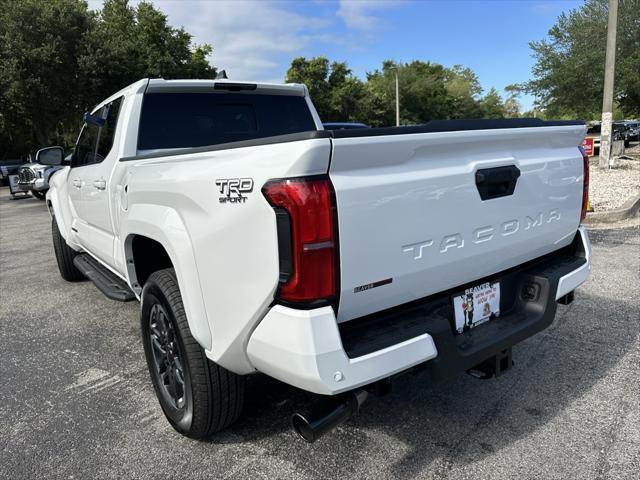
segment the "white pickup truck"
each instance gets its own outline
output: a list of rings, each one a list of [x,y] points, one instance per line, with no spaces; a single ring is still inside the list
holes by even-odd
[[[200,439],[233,423],[242,411],[245,376],[257,371],[319,396],[320,404],[292,416],[293,429],[310,442],[355,413],[368,394],[384,392],[396,375],[419,367],[432,382],[466,371],[483,378],[499,374],[511,367],[511,346],[551,325],[558,303],[568,303],[590,272],[590,243],[583,227],[588,187],[588,162],[579,148],[586,130],[580,122],[547,122],[533,119],[434,121],[419,126],[333,131],[324,130],[304,85],[144,79],[118,92],[87,113],[70,163],[53,175],[46,201],[51,213],[55,253],[62,278],[71,281],[87,277],[107,296],[119,301],[140,300],[142,338],[153,385],[165,415],[178,432]],[[51,165],[64,164],[62,148],[51,147],[38,151],[38,162]]]

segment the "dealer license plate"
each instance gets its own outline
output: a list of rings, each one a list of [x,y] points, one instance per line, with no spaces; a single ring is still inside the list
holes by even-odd
[[[463,295],[454,296],[453,301],[456,329],[458,333],[462,333],[490,320],[493,317],[499,316],[500,312],[500,285],[498,281],[494,283],[487,283],[467,289]]]

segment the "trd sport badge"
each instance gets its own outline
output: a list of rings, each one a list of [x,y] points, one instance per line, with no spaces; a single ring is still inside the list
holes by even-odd
[[[215,182],[219,189],[219,193],[223,196],[219,196],[219,203],[246,203],[247,198],[244,194],[252,192],[254,183],[252,178],[234,178],[232,179],[217,179]]]

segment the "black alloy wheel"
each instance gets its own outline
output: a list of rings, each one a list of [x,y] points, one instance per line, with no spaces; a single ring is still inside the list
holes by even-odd
[[[148,318],[150,342],[152,346],[156,380],[163,397],[176,410],[185,409],[186,401],[185,376],[181,349],[172,323],[167,312],[162,304],[156,303],[151,306]]]

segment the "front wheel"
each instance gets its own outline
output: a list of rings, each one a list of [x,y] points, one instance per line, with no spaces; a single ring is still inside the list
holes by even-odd
[[[244,400],[244,377],[235,374],[208,360],[203,350],[190,333],[174,269],[165,269],[153,273],[146,282],[142,293],[141,324],[143,345],[152,382],[161,407],[167,419],[178,432],[191,438],[204,439],[233,423],[240,415]]]
[[[77,269],[73,263],[74,258],[79,254],[68,246],[65,240],[60,233],[55,216],[52,219],[52,237],[55,255],[60,273],[63,279],[70,281],[78,281],[85,278],[83,274]]]
[[[40,200],[45,200],[46,196],[46,191],[38,191],[32,190],[31,193],[34,197]]]

